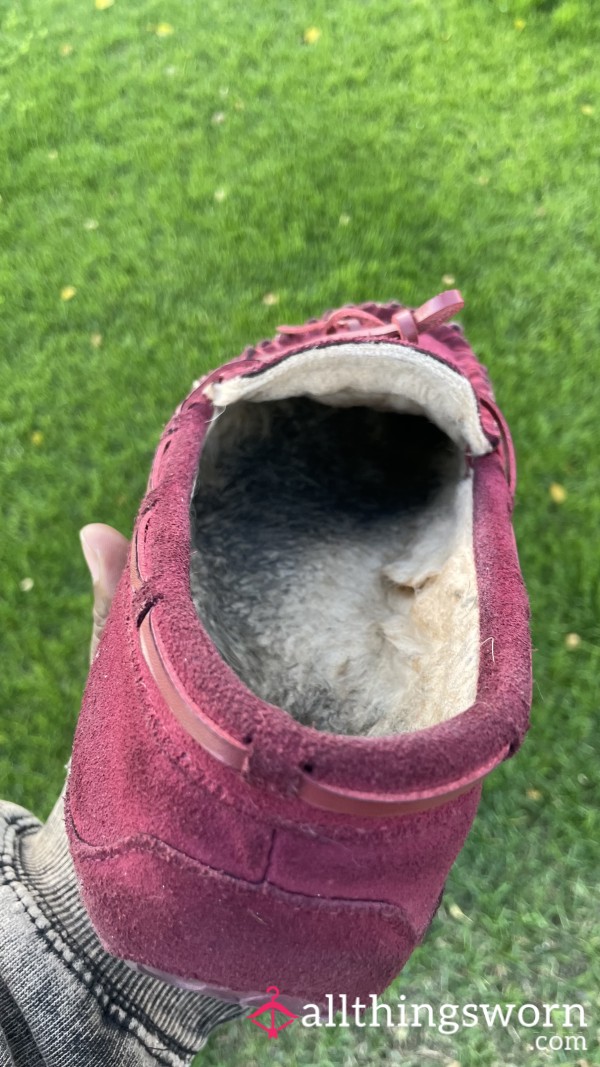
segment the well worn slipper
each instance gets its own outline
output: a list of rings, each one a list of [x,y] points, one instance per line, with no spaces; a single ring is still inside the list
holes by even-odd
[[[196,383],[163,432],[134,530],[130,555],[88,681],[75,740],[65,807],[70,846],[86,909],[107,951],[179,984],[250,1004],[268,999],[267,987],[276,981],[283,1004],[324,1003],[327,994],[365,997],[385,990],[423,937],[475,815],[484,776],[517,750],[528,727],[531,692],[529,613],[511,522],[515,477],[513,445],[485,372],[451,318],[462,306],[461,294],[451,290],[413,311],[397,303],[349,305],[299,327],[281,326],[275,341],[261,343]]]

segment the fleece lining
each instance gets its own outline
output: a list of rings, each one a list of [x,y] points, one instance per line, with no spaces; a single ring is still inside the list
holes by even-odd
[[[348,406],[363,402],[376,409],[426,415],[459,446],[468,448],[476,456],[487,454],[493,448],[481,425],[475,393],[468,379],[437,358],[406,346],[363,342],[310,349],[287,358],[270,368],[250,377],[236,376],[221,383],[212,381],[203,390],[217,408],[223,408],[241,399],[257,401],[280,399],[292,396],[309,395],[329,404]]]
[[[476,696],[479,659],[479,619],[473,547],[473,483],[463,450],[484,453],[491,449],[480,425],[475,397],[469,381],[436,359],[391,345],[350,344],[300,353],[258,375],[207,386],[216,408],[200,461],[192,505],[191,586],[197,613],[224,659],[256,696],[284,709],[301,723],[339,734],[379,736],[418,729],[449,719],[471,706]]]

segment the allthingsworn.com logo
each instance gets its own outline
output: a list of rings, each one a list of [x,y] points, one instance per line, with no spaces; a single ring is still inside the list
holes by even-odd
[[[269,1038],[277,1038],[280,1031],[289,1026],[298,1016],[276,1000],[280,993],[278,986],[268,986],[266,992],[272,994],[270,1000],[252,1013],[248,1017],[255,1025],[266,1031]],[[284,1017],[284,1021],[277,1024],[275,1020],[277,1014]]]
[[[395,1006],[379,1001],[377,994],[370,995],[369,1004],[356,998],[350,1005],[346,994],[326,994],[326,1005],[304,1004],[301,1014],[296,1014],[279,1000],[281,990],[276,986],[269,986],[266,992],[271,995],[267,1002],[248,1016],[251,1021],[266,1032],[269,1038],[277,1038],[280,1032],[297,1020],[304,1027],[346,1028],[353,1024],[358,1027],[420,1028],[433,1029],[444,1035],[456,1034],[459,1030],[476,1027],[495,1028],[539,1028],[541,1032],[536,1035],[530,1034],[536,1049],[550,1051],[587,1051],[585,1037],[576,1033],[564,1034],[564,1030],[587,1028],[584,1005],[578,1004],[503,1004],[471,1003],[463,1005],[445,1003],[435,1007],[428,1003],[408,1004],[404,994]]]

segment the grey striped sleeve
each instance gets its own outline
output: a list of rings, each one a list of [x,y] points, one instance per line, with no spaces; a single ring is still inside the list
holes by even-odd
[[[0,801],[0,1067],[141,1067],[187,1067],[214,1027],[245,1014],[245,1009],[168,985],[136,972],[103,951],[81,902],[64,829],[62,795],[45,825],[20,806]]]

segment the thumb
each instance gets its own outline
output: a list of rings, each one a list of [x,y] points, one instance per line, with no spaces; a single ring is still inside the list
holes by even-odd
[[[100,636],[105,624],[118,583],[127,561],[129,543],[125,537],[113,528],[104,523],[87,524],[80,532],[82,550],[92,578],[94,599],[93,608],[93,630],[90,651],[90,662],[94,657]]]

